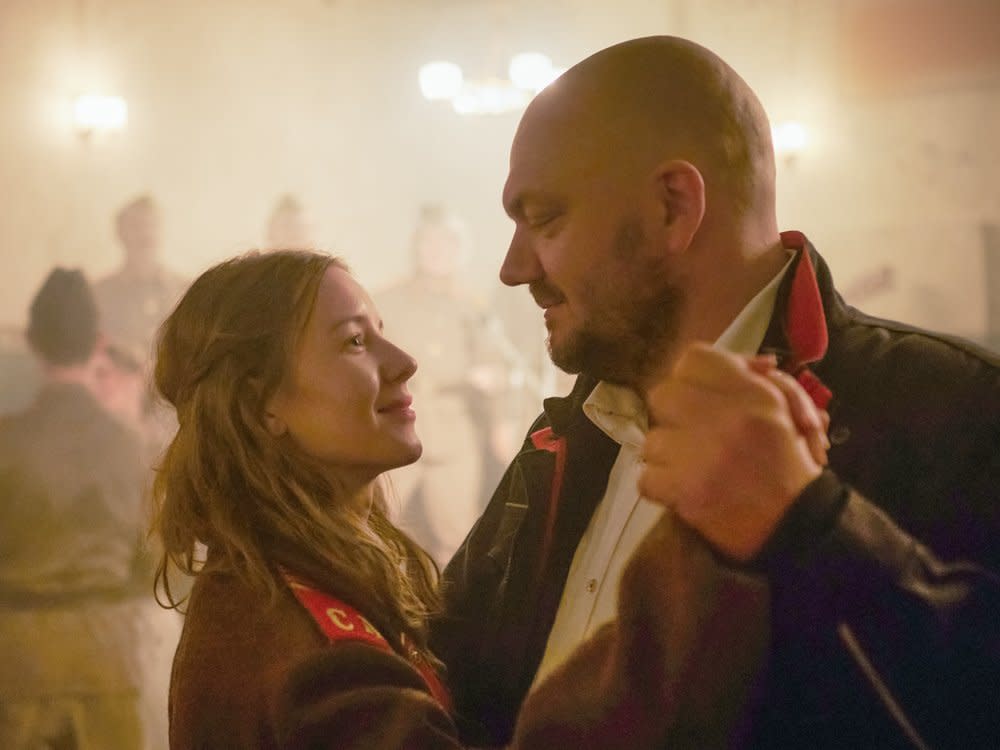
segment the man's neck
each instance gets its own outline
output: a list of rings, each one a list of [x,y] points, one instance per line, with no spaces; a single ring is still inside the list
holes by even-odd
[[[686,289],[685,303],[674,342],[653,368],[634,385],[637,392],[645,399],[649,389],[669,375],[682,353],[694,342],[715,342],[753,298],[777,275],[788,261],[788,253],[781,244],[780,237],[776,235],[773,240],[767,241],[704,245],[695,252]]]
[[[144,280],[154,279],[160,274],[161,270],[159,264],[155,261],[138,261],[126,259],[121,269],[122,274],[130,278]]]
[[[57,365],[49,363],[43,363],[43,376],[46,384],[59,385],[79,385],[94,394],[96,387],[96,378],[91,359],[85,363],[70,365]]]

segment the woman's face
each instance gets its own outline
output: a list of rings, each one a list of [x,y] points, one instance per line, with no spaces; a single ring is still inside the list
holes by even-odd
[[[276,435],[286,434],[306,453],[330,468],[331,474],[347,481],[368,482],[383,471],[415,462],[423,450],[415,431],[415,416],[406,384],[417,368],[415,360],[382,336],[382,323],[367,292],[343,269],[330,265],[319,285],[316,300],[283,382],[268,405],[266,418],[269,431]]]

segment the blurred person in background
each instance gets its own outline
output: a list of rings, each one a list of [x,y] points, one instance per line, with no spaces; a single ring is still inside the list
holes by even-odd
[[[174,411],[155,398],[150,386],[147,368],[136,353],[130,352],[120,345],[105,341],[96,354],[95,373],[95,393],[103,408],[135,435],[139,442],[143,464],[143,498],[148,497],[151,490],[154,471],[165,449],[177,428]],[[185,596],[192,584],[191,578],[175,572],[171,579],[171,589],[179,596]],[[161,613],[166,620],[164,638],[176,640],[180,633],[175,622],[170,622],[176,613]],[[156,539],[148,539],[149,554],[154,557],[161,553]]]
[[[95,371],[97,396],[104,408],[139,437],[151,481],[154,464],[176,429],[176,424],[170,411],[158,404],[151,391],[147,365],[138,352],[130,351],[123,346],[106,340],[98,350]]]
[[[100,348],[97,355],[98,359],[95,370],[97,391],[102,405],[114,416],[140,436],[145,435],[145,424],[149,403],[142,363],[138,356],[130,352],[122,346],[106,341]]]
[[[492,400],[493,410],[491,425],[493,436],[493,452],[499,462],[484,483],[486,495],[492,494],[500,479],[504,469],[520,448],[524,432],[532,423],[537,415],[538,404],[548,397],[567,394],[573,387],[573,377],[554,366],[548,354],[546,328],[530,296],[510,294],[506,286],[495,292],[487,316],[489,336],[495,349],[503,353],[505,379],[500,383]]]
[[[487,460],[491,460],[490,423],[491,407],[488,396],[499,377],[495,357],[491,360],[489,334],[482,309],[469,293],[463,273],[468,247],[467,231],[463,221],[439,204],[425,204],[411,239],[412,272],[409,277],[376,293],[375,298],[387,321],[389,334],[422,364],[410,387],[415,397],[423,406],[421,433],[425,451],[421,462],[393,472],[391,476],[401,504],[401,521],[441,565],[460,544],[484,506],[483,476]]]
[[[161,684],[168,673],[171,641],[152,595],[152,569],[143,540],[147,516],[143,511],[144,466],[138,437],[104,410],[98,396],[98,314],[91,288],[80,271],[57,268],[51,272],[31,303],[27,339],[42,368],[43,384],[30,407],[0,419],[0,747],[16,750],[40,748],[162,748],[166,738],[166,696]]]
[[[159,204],[149,195],[140,195],[121,208],[115,218],[116,234],[122,250],[122,262],[118,269],[95,283],[94,290],[101,316],[103,332],[113,341],[130,350],[141,352],[143,361],[149,360],[151,346],[156,329],[170,311],[189,282],[162,264],[162,218]]]
[[[0,415],[21,409],[30,404],[37,390],[40,380],[40,373],[36,358],[31,352],[24,339],[24,331],[20,325],[0,325]]]
[[[286,193],[278,199],[268,219],[265,231],[265,249],[271,250],[288,249],[311,249],[315,247],[314,232],[313,226],[300,199],[290,193]]]
[[[438,609],[437,572],[431,557],[390,521],[384,472],[417,461],[423,448],[415,428],[425,408],[407,392],[418,363],[386,337],[378,309],[340,260],[311,251],[250,253],[212,267],[195,281],[164,325],[159,338],[155,380],[158,391],[177,410],[179,429],[156,476],[156,530],[166,552],[157,575],[176,567],[195,577],[171,677],[170,739],[173,750],[202,748],[384,750],[459,748],[455,716],[438,661],[428,647],[427,617]],[[620,619],[585,645],[526,703],[513,748],[656,750],[668,723],[680,716],[682,729],[713,721],[739,703],[731,686],[766,645],[762,630],[743,626],[767,601],[742,590],[725,599],[731,627],[716,628],[714,644],[722,649],[719,674],[698,675],[700,704],[686,707],[673,698],[688,661],[672,657],[701,651],[700,634],[674,627],[678,612],[706,616],[701,602],[684,593],[701,589],[675,574],[660,527],[652,531],[626,571]],[[706,547],[688,534],[679,551],[708,554]],[[434,499],[446,513],[457,500],[454,489]]]

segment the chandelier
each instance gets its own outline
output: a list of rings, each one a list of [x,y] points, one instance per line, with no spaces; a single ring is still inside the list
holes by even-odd
[[[509,63],[506,78],[493,77],[477,80],[467,80],[460,66],[455,63],[441,60],[426,63],[420,68],[418,76],[421,92],[427,101],[445,101],[450,103],[455,112],[461,115],[480,115],[501,114],[523,109],[531,99],[535,95],[562,73],[564,69],[555,67],[547,55],[537,52],[524,52],[513,56]]]

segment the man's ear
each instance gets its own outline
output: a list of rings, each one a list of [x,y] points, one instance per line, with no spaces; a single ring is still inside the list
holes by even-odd
[[[663,224],[666,240],[666,247],[669,253],[676,254],[684,252],[690,245],[703,220],[705,212],[705,189],[704,180],[698,168],[689,162],[681,160],[670,160],[659,165],[655,174],[658,198],[662,209]]]

